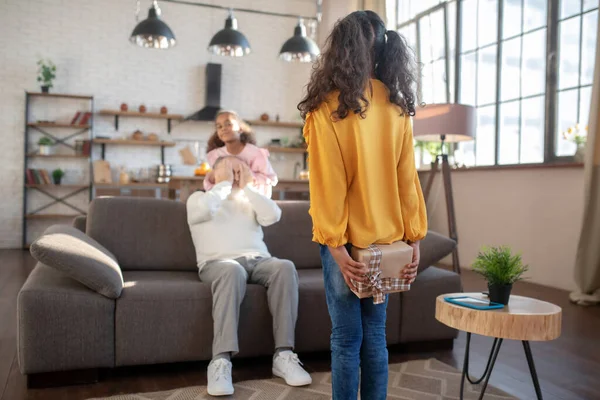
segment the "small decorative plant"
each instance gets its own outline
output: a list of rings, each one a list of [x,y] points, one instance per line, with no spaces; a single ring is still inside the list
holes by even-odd
[[[563,138],[568,141],[575,143],[577,147],[575,155],[575,161],[579,162],[583,162],[584,156],[584,151],[587,139],[588,126],[582,127],[578,124],[568,128],[568,129],[562,133]]]
[[[46,137],[41,137],[38,141],[39,150],[39,154],[44,155],[50,155],[52,151],[52,147],[54,143],[50,138]]]
[[[438,155],[442,154],[442,143],[440,142],[416,141],[415,146],[414,144],[415,149],[421,149],[429,154],[433,163],[436,161]],[[444,143],[444,154],[449,154],[449,148],[448,143]]]
[[[43,146],[50,146],[54,144],[54,143],[50,138],[46,137],[39,138],[38,145]]]
[[[62,177],[63,177],[65,173],[64,172],[62,169],[55,169],[52,173],[52,175],[54,182],[56,185],[60,185],[61,183]]]
[[[523,264],[521,254],[513,254],[509,246],[501,246],[499,247],[486,247],[482,248],[472,266],[474,271],[482,275],[488,283],[489,295],[490,301],[503,304],[508,304],[508,302],[513,283],[522,279],[523,274],[528,271],[528,266]]]
[[[37,81],[41,83],[41,89],[43,93],[49,93],[49,88],[53,87],[53,81],[56,77],[55,73],[56,71],[56,66],[49,60],[45,60],[41,59],[37,62],[38,68],[38,74]]]

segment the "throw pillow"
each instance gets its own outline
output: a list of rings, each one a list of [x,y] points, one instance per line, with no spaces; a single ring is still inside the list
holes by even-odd
[[[66,225],[53,225],[46,230],[43,235],[32,243],[30,250],[33,257],[40,262],[62,272],[102,295],[115,300],[120,296],[123,286],[123,278],[121,269],[114,255],[96,241],[76,228]]]

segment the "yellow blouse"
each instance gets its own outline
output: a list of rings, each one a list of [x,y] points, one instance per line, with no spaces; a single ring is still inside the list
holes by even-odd
[[[307,115],[303,133],[308,145],[309,182],[311,203],[310,212],[313,222],[313,241],[334,247],[350,243],[357,247],[365,248],[374,243],[387,244],[400,240],[416,241],[423,238],[427,231],[426,209],[414,159],[413,137],[410,117],[403,114],[400,108],[389,102],[388,89],[381,81],[371,79],[372,92],[367,88],[366,95],[370,103],[364,119],[352,112],[344,120],[332,121],[331,114],[338,106],[337,93],[333,93],[319,108]]]

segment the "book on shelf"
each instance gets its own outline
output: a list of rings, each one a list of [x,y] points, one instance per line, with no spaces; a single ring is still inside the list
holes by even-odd
[[[38,184],[43,184],[43,178],[39,170],[38,169],[34,169],[33,171],[35,179],[35,183]]]
[[[34,185],[49,185],[53,184],[52,180],[49,173],[46,169],[32,169],[28,168],[26,171],[26,183]]]
[[[45,184],[52,184],[52,179],[51,181],[50,176],[47,170],[45,169],[40,170],[44,183]]]
[[[26,183],[29,184],[35,184],[35,179],[32,168],[31,170],[29,167],[26,171]]]
[[[79,124],[80,125],[86,125],[88,124],[90,119],[92,115],[92,113],[90,112],[85,112],[81,118]]]
[[[81,114],[81,112],[79,111],[77,111],[74,116],[70,124],[72,125],[76,124],[77,120],[80,118]]]

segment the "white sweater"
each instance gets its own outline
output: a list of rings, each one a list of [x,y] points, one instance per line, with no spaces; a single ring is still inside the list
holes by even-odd
[[[281,216],[281,211],[275,202],[248,186],[241,190],[237,189],[232,191],[232,186],[230,182],[224,181],[216,185],[207,192],[196,192],[187,199],[187,218],[196,252],[197,263],[200,270],[210,260],[234,259],[244,256],[256,256],[271,257],[263,240],[263,232],[261,226],[268,226],[278,222]]]

